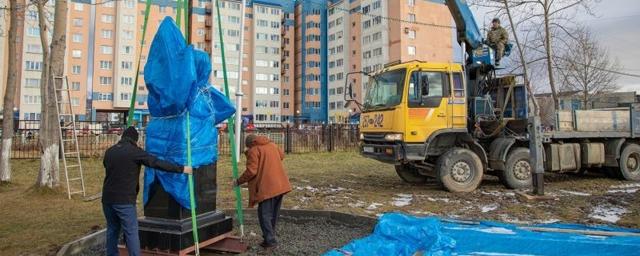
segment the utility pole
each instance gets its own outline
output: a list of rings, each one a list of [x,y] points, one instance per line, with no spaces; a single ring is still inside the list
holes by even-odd
[[[187,38],[187,44],[191,44],[192,42],[192,32],[191,34],[192,28],[192,24],[193,4],[193,0],[187,0],[188,2],[186,10],[187,21],[186,22],[186,29],[185,34]]]

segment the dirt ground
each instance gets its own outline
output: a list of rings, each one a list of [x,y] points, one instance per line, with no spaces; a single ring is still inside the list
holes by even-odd
[[[323,209],[372,216],[391,211],[405,212],[416,215],[433,215],[462,219],[493,220],[518,223],[570,222],[592,224],[612,224],[628,227],[640,228],[640,182],[626,182],[607,178],[597,173],[588,173],[584,175],[547,175],[545,180],[547,195],[554,196],[553,200],[536,202],[520,201],[512,190],[505,189],[496,178],[487,177],[476,192],[463,194],[454,194],[443,191],[432,181],[425,185],[410,185],[403,183],[395,173],[393,166],[362,158],[357,153],[323,153],[311,154],[289,155],[285,161],[294,190],[284,198],[284,209]],[[0,250],[2,255],[43,255],[52,253],[65,243],[91,231],[105,226],[99,201],[84,202],[80,199],[67,200],[63,187],[53,190],[35,190],[31,187],[36,178],[39,165],[38,160],[15,160],[13,164],[13,183],[0,185]],[[225,156],[218,165],[218,209],[234,208],[234,199],[231,188],[231,167]],[[87,159],[83,161],[87,183],[87,194],[91,195],[100,191],[103,177],[101,161],[97,159]],[[247,192],[245,188],[242,195],[246,206]],[[140,216],[142,211],[139,204]]]

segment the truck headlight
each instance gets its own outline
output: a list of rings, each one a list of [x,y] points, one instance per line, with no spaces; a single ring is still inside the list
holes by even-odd
[[[361,141],[364,140],[364,134],[362,133],[360,133],[359,138]]]
[[[388,141],[402,141],[403,139],[403,135],[401,134],[389,134],[385,135],[385,140]]]

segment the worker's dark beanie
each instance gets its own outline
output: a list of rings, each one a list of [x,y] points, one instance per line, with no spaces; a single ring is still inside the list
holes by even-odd
[[[133,142],[137,142],[139,136],[137,131],[134,126],[130,126],[123,132],[122,137],[124,138],[128,138],[132,140]]]

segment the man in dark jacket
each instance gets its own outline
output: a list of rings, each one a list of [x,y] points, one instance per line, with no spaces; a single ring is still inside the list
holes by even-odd
[[[248,182],[249,190],[249,208],[258,204],[258,216],[264,240],[260,245],[266,249],[271,249],[277,245],[275,230],[279,212],[282,203],[283,195],[291,191],[291,186],[282,161],[284,158],[284,152],[277,145],[270,141],[267,137],[250,134],[245,138],[245,144],[247,148],[246,155],[247,159],[246,164],[246,169],[241,177],[233,182],[234,187]]]
[[[106,150],[103,162],[106,172],[103,187],[102,196],[103,210],[107,224],[107,256],[118,255],[118,240],[121,228],[124,232],[125,242],[130,256],[135,256],[140,255],[140,247],[138,233],[138,227],[136,207],[136,200],[139,189],[139,178],[141,165],[172,172],[191,174],[192,170],[189,166],[182,167],[166,161],[161,160],[149,154],[137,146],[138,133],[132,125],[124,131],[121,140],[115,145]]]

